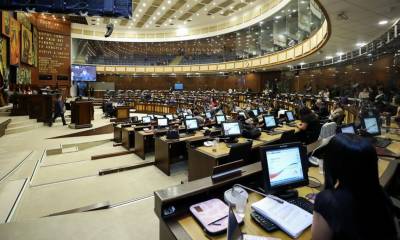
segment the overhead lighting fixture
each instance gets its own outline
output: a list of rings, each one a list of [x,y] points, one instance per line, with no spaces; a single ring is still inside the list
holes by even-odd
[[[358,47],[362,47],[366,45],[366,43],[364,42],[360,42],[355,45]]]
[[[329,60],[333,58],[332,56],[326,56],[326,59]]]
[[[380,25],[384,25],[388,24],[388,20],[381,20],[381,22],[380,20],[378,24]]]
[[[337,52],[336,54],[337,56],[341,56],[345,53],[341,52]]]

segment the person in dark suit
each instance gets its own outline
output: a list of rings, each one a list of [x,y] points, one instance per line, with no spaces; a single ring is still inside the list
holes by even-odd
[[[53,119],[52,118],[52,123],[54,122],[57,117],[61,117],[62,121],[64,126],[67,125],[65,120],[64,113],[64,103],[61,95],[57,95],[57,99],[55,105],[55,109]]]

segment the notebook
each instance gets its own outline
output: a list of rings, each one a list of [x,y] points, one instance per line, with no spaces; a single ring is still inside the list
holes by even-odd
[[[280,204],[278,201],[268,197],[263,199],[253,204],[252,203],[252,208],[258,213],[270,220],[275,224],[283,231],[293,238],[299,237],[303,231],[309,227],[312,223],[313,215],[298,207],[283,200]]]
[[[192,205],[190,208],[191,212],[199,223],[200,223],[202,227],[207,233],[212,234],[218,234],[223,232],[227,229],[228,225],[229,207],[224,202],[219,199],[215,198],[207,201]],[[243,218],[235,214],[236,218],[239,223],[243,222]]]

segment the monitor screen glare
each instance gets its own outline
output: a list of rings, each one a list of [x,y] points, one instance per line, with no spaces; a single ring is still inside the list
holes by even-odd
[[[355,131],[353,126],[345,126],[347,127],[342,127],[341,130],[342,134],[343,133],[355,134]]]
[[[379,127],[377,121],[378,120],[374,117],[372,118],[365,118],[364,120],[366,131],[371,134],[378,134],[379,132]]]
[[[150,123],[151,121],[151,117],[149,116],[144,116],[146,117],[142,117],[142,122],[145,123]]]
[[[223,126],[224,135],[227,136],[236,136],[241,135],[241,132],[240,127],[238,122],[234,122],[230,123],[224,123]]]
[[[158,118],[157,121],[157,125],[160,127],[164,127],[168,126],[168,119],[166,118]]]
[[[210,112],[206,112],[206,118],[211,119],[212,117],[211,113]]]
[[[221,124],[221,123],[226,121],[225,115],[217,115],[216,118],[217,124]]]
[[[302,166],[300,150],[298,147],[290,147],[292,148],[281,149],[277,149],[269,150],[265,152],[268,165],[269,177],[271,187],[275,187],[292,184],[292,183],[304,180],[303,170]]]
[[[189,130],[197,130],[198,128],[198,124],[197,119],[196,119],[190,118],[192,119],[186,119],[185,121],[186,129]]]
[[[277,126],[274,116],[266,116],[264,117],[265,125],[268,128],[273,128]]]
[[[295,120],[293,114],[294,113],[290,111],[286,111],[287,120],[290,122]]]

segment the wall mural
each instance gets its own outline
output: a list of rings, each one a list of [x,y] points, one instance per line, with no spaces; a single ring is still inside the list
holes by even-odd
[[[20,61],[20,23],[14,19],[15,18],[10,17],[10,30],[11,28],[10,37],[10,65],[19,65]]]
[[[33,66],[37,67],[38,65],[38,32],[36,27],[33,27],[32,38],[32,57],[31,61]]]
[[[24,85],[31,84],[31,69],[28,67],[18,67],[17,70],[17,78],[16,83]]]
[[[10,30],[11,32],[10,25],[10,16],[9,12],[5,11],[2,11],[2,34],[8,37],[10,37]]]
[[[21,41],[22,39],[21,46],[21,62],[26,63],[30,65],[32,65],[32,34],[30,30],[24,25],[22,25],[21,30]]]
[[[0,37],[0,73],[4,80],[5,74],[5,70],[7,66],[7,39],[2,37]]]

